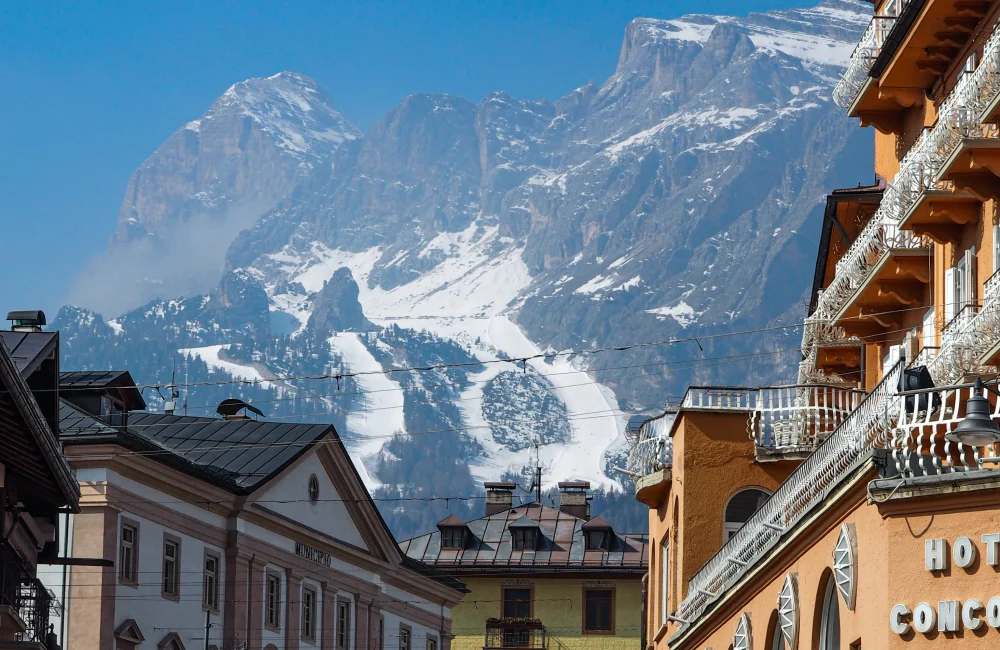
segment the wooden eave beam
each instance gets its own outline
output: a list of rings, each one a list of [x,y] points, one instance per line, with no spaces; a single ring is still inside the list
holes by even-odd
[[[918,70],[929,72],[937,76],[943,75],[947,70],[949,66],[949,62],[945,61],[931,60],[922,59],[915,62],[915,64]]]
[[[987,0],[956,0],[953,5],[958,12],[971,14],[976,16],[980,19],[988,13],[992,3]]]
[[[935,39],[940,43],[945,43],[961,47],[965,45],[970,38],[970,34],[965,32],[955,31],[948,31],[944,32],[937,32],[935,35]]]
[[[962,172],[960,173],[954,173],[950,175],[952,181],[957,189],[967,191],[973,195],[981,201],[994,200],[1000,198],[1000,180],[997,176],[990,172]]]
[[[862,340],[866,344],[877,342],[885,333],[884,328],[874,323],[856,318],[842,320],[838,325],[843,328],[848,336],[853,336]]]
[[[955,59],[960,51],[960,47],[949,45],[936,45],[923,48],[929,59],[941,60],[949,62]]]
[[[903,305],[909,306],[916,305],[923,302],[925,294],[925,285],[918,281],[912,279],[908,280],[881,280],[877,281],[878,293],[879,297],[889,297],[898,301]]]
[[[974,170],[985,170],[990,172],[994,175],[1000,177],[1000,150],[994,149],[975,149],[970,152],[970,167]]]
[[[948,16],[944,18],[944,24],[949,28],[955,31],[965,32],[971,34],[979,24],[981,17],[971,16],[965,16],[960,15],[956,16]]]
[[[895,268],[897,278],[909,277],[923,284],[928,284],[930,279],[930,271],[929,256],[925,255],[917,256],[897,256],[894,258]]]
[[[910,229],[915,235],[928,237],[936,243],[943,245],[949,243],[956,244],[960,242],[962,237],[962,227],[957,225],[931,224],[912,224]]]
[[[858,305],[859,317],[874,322],[888,330],[897,330],[901,328],[901,322],[899,314],[894,312],[883,305]]]
[[[964,201],[933,200],[929,202],[929,216],[933,219],[937,219],[946,220],[958,225],[966,225],[978,221],[981,214],[981,203],[976,202]]]
[[[903,117],[901,113],[897,111],[858,111],[857,116],[860,120],[860,126],[865,127],[871,126],[884,135],[900,135],[904,133],[905,129]]]

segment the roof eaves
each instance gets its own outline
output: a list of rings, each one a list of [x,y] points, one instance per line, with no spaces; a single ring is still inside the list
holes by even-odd
[[[29,430],[34,438],[70,508],[75,512],[79,510],[80,488],[67,461],[59,449],[55,433],[51,431],[38,405],[10,355],[2,338],[0,338],[0,383],[4,384],[25,420]]]

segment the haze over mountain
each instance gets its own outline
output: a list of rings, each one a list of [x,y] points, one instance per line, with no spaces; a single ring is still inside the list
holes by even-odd
[[[584,86],[555,102],[523,100],[496,91],[476,103],[450,95],[424,94],[409,96],[364,134],[350,124],[313,80],[292,72],[240,82],[225,92],[201,118],[181,127],[132,175],[108,253],[80,276],[72,302],[60,315],[66,367],[127,366],[140,382],[167,384],[173,369],[182,383],[243,379],[268,382],[201,386],[182,393],[191,413],[210,414],[219,400],[239,393],[275,417],[334,421],[377,495],[475,495],[480,481],[531,466],[537,442],[546,484],[577,477],[608,487],[621,486],[627,415],[655,412],[692,382],[753,384],[791,379],[799,331],[712,339],[713,334],[767,327],[799,320],[818,240],[823,196],[832,188],[872,181],[855,163],[872,155],[870,138],[850,124],[829,98],[833,86],[871,13],[870,4],[829,0],[812,9],[770,12],[741,18],[695,15],[676,20],[635,19],[627,26],[616,72],[602,83]],[[429,514],[410,508],[385,510],[397,533],[415,532],[446,507],[435,501]],[[695,336],[699,342],[588,354],[583,351]],[[420,372],[380,374],[381,368],[470,364]],[[491,362],[570,350],[578,352],[513,363]],[[284,380],[280,377],[354,374],[337,380]]]

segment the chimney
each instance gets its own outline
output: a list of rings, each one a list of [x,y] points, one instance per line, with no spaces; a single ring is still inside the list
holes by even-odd
[[[490,516],[497,513],[509,510],[513,507],[512,501],[513,495],[513,491],[516,487],[516,484],[512,482],[486,482],[483,486],[487,489],[485,515]]]
[[[559,510],[565,513],[586,520],[590,520],[590,508],[588,491],[591,484],[587,481],[567,481],[557,483],[560,490],[560,499]]]
[[[14,311],[8,312],[6,319],[11,322],[11,331],[16,332],[41,332],[43,326],[47,324],[44,312],[40,310],[33,310],[29,311]]]

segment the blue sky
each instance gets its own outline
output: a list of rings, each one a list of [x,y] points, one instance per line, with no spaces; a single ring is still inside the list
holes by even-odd
[[[625,25],[636,16],[672,18],[695,10],[742,15],[750,11],[815,5],[819,0],[717,0],[713,3],[637,0],[528,0],[478,1],[409,0],[376,2],[213,3],[205,2],[2,3],[0,7],[0,217],[4,272],[0,288],[0,316],[10,309],[46,308],[53,318],[73,274],[104,246],[113,229],[128,177],[176,128],[200,115],[233,82],[290,69],[314,77],[348,118],[364,130],[411,92],[448,92],[475,100],[495,89],[520,97],[554,99],[591,80],[600,82],[614,70]]]

